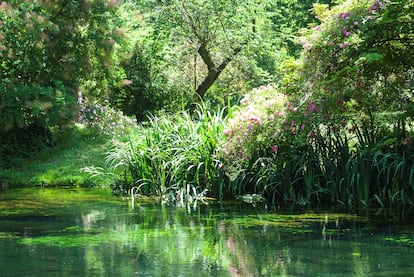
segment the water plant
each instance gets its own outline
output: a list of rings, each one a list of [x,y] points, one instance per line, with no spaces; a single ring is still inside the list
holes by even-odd
[[[219,192],[224,181],[220,167],[220,162],[216,157],[216,145],[221,138],[224,121],[225,109],[219,109],[215,112],[210,112],[200,104],[193,115],[186,111],[173,115],[165,113],[155,116],[150,116],[146,122],[141,123],[127,141],[114,141],[113,147],[106,157],[107,163],[113,171],[123,176],[123,186],[128,190],[135,186],[134,191],[142,194],[162,196],[167,199],[192,202],[209,192]]]

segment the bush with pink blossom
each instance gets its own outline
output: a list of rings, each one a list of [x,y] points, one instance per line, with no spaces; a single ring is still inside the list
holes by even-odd
[[[135,121],[131,118],[123,114],[123,112],[113,108],[107,103],[102,104],[98,103],[92,103],[87,101],[81,104],[79,112],[79,121],[84,124],[88,128],[102,135],[115,136],[121,136],[126,133],[127,129],[136,125]]]
[[[313,11],[321,21],[320,25],[314,26],[303,33],[301,43],[304,49],[301,58],[286,60],[279,69],[283,76],[279,86],[263,86],[254,90],[245,97],[229,122],[225,132],[226,139],[222,145],[223,168],[230,178],[230,189],[234,193],[262,193],[274,203],[281,200],[302,203],[329,201],[351,205],[366,205],[370,203],[395,203],[393,197],[405,192],[399,201],[403,202],[414,199],[414,155],[406,143],[413,135],[413,90],[414,54],[413,46],[414,14],[414,2],[401,0],[345,0],[330,9],[324,5],[315,5]]]
[[[315,138],[316,134],[316,126],[321,118],[320,109],[316,101],[308,98],[292,102],[287,95],[282,93],[280,89],[272,84],[254,89],[249,93],[245,95],[240,104],[232,114],[224,131],[225,138],[222,144],[222,155],[224,166],[226,172],[232,180],[236,179],[240,173],[244,174],[246,170],[252,167],[257,161],[266,158],[271,158],[274,162],[282,162],[289,158],[290,149],[299,149],[307,144],[310,140]]]
[[[254,89],[249,93],[245,95],[233,112],[224,131],[225,139],[222,143],[222,155],[224,162],[225,168],[230,177],[235,178],[240,170],[244,169],[259,157],[271,153],[277,154],[278,150],[277,142],[279,141],[283,129],[283,125],[287,119],[288,100],[287,96],[279,92],[276,86],[268,85]]]

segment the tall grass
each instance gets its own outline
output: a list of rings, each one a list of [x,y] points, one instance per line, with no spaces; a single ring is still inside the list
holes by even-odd
[[[175,115],[165,114],[149,117],[147,122],[140,124],[127,142],[116,141],[112,149],[108,154],[106,160],[111,169],[124,177],[124,185],[129,189],[133,187],[142,194],[162,196],[171,200],[186,201],[197,200],[208,192],[219,192],[223,182],[223,178],[220,167],[220,161],[215,158],[216,146],[223,132],[225,109],[220,109],[215,112],[208,111],[204,106],[200,105],[193,114],[184,111]]]

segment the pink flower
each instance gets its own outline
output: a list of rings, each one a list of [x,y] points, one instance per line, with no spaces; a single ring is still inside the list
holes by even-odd
[[[305,125],[303,123],[301,126],[301,130],[304,130],[305,129]]]
[[[261,124],[262,123],[260,118],[256,116],[252,116],[250,119],[250,120],[252,123],[255,122],[260,126]]]
[[[240,104],[242,105],[247,102],[248,98],[246,97],[244,97],[244,98],[240,100]]]
[[[314,111],[316,108],[316,106],[314,102],[313,101],[309,104],[308,111]]]
[[[270,115],[269,118],[270,121],[273,121],[274,119],[274,115]]]
[[[274,145],[272,146],[272,150],[276,155],[278,151],[278,145]]]
[[[321,28],[320,24],[319,26],[318,24],[315,28],[316,31],[319,31]]]

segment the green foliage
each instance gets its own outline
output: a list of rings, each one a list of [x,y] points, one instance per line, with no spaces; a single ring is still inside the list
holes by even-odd
[[[93,77],[92,73],[97,70],[101,70],[101,76],[105,75],[105,68],[111,63],[112,53],[116,40],[120,39],[119,34],[114,31],[114,17],[115,7],[103,0],[81,2],[73,1],[14,1],[2,2],[0,9],[0,38],[1,42],[0,55],[1,59],[0,72],[2,83],[0,112],[2,120],[0,126],[3,131],[12,128],[23,128],[30,125],[35,121],[39,125],[47,127],[70,122],[72,116],[67,116],[69,110],[74,111],[76,102],[72,99],[77,97],[80,84],[84,79]],[[11,109],[16,109],[11,113]]]
[[[12,85],[2,82],[0,92],[0,100],[1,104],[0,109],[2,116],[0,119],[0,130],[7,131],[13,129],[18,129],[33,125],[45,127],[52,126],[61,125],[73,119],[75,114],[73,108],[76,103],[76,99],[68,93],[61,82],[56,81],[51,87],[43,87],[39,85]]]
[[[314,24],[318,22],[318,19],[313,16],[318,13],[321,8],[331,5],[333,1],[329,0],[278,0],[274,1],[268,1],[266,10],[268,11],[271,21],[271,26],[272,34],[277,34],[277,37],[274,42],[280,47],[284,47],[288,49],[289,54],[293,56],[298,56],[301,50],[299,45],[296,42],[296,38],[302,28],[307,28],[310,24]]]
[[[167,76],[160,71],[160,66],[156,64],[161,63],[156,56],[156,49],[155,42],[149,41],[137,43],[130,58],[124,60],[121,64],[125,72],[126,78],[121,87],[114,89],[111,93],[111,101],[120,109],[127,114],[134,115],[138,121],[144,121],[149,114],[153,114],[160,110],[177,110],[177,106],[181,106],[180,99],[182,98],[180,89],[174,87],[174,84],[168,84]]]
[[[164,196],[177,200],[191,200],[205,194],[207,190],[218,192],[223,181],[219,167],[219,161],[215,158],[216,146],[222,133],[223,117],[223,110],[212,113],[200,107],[193,119],[187,111],[174,115],[165,114],[157,117],[150,117],[148,122],[140,124],[128,142],[117,141],[107,156],[107,163],[120,178],[124,178],[124,187],[128,189],[135,187],[140,193]]]
[[[229,124],[231,131],[226,143],[230,146],[230,156],[222,155],[228,168],[226,172],[231,178],[230,189],[234,194],[247,193],[262,193],[270,202],[289,201],[304,204],[311,202],[335,202],[350,206],[412,204],[413,191],[412,182],[414,175],[411,138],[413,134],[411,109],[412,101],[412,75],[413,69],[412,54],[412,30],[406,27],[412,25],[412,17],[400,15],[413,13],[413,4],[397,1],[388,2],[376,1],[345,1],[329,10],[325,5],[315,5],[313,11],[323,23],[312,27],[301,42],[304,48],[301,59],[288,59],[279,67],[283,77],[277,90],[269,90],[269,97],[253,96]],[[275,125],[259,121],[268,117],[269,112],[274,112],[271,101],[278,98],[281,93],[288,95],[289,102],[282,105],[284,117]],[[250,113],[253,117],[242,116]]]
[[[130,24],[135,33],[140,35],[138,52],[133,54],[133,58],[125,61],[125,70],[131,72],[127,77],[134,83],[123,89],[121,102],[131,106],[136,102],[139,111],[150,111],[161,105],[169,110],[180,109],[203,98],[204,102],[213,105],[225,105],[228,99],[236,102],[243,93],[250,90],[252,86],[257,86],[275,80],[274,73],[276,65],[287,52],[277,49],[271,30],[266,8],[267,2],[247,1],[238,2],[226,1],[189,1],[145,1],[138,3],[127,2],[128,7],[135,9],[134,24]],[[169,104],[165,106],[166,102],[156,100],[168,99]],[[201,97],[193,95],[196,91]],[[135,99],[130,98],[129,95],[133,95]],[[208,92],[203,91],[207,88]]]

